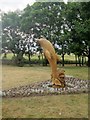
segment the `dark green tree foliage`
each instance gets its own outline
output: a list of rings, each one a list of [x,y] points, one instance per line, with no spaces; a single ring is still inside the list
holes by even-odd
[[[27,34],[21,31],[20,28],[21,13],[15,12],[10,12],[6,14],[4,14],[3,13],[2,18],[3,24],[2,22],[3,27],[2,25],[3,30],[2,41],[2,48],[4,52],[6,49],[11,50],[15,57],[15,55],[17,56],[12,60],[16,61],[14,59],[19,60],[18,57],[21,53],[22,51],[22,58],[24,54],[28,54],[29,61],[30,63],[30,57],[32,53],[32,51],[31,47],[33,47],[34,43],[29,40],[32,38],[34,38],[29,34]]]
[[[9,27],[16,29],[18,27],[20,27],[20,16],[19,18],[20,13],[16,11],[17,12],[9,12],[6,14],[5,12],[2,16],[2,29]]]
[[[22,16],[21,25],[21,29],[27,33],[32,33],[34,34],[36,38],[41,36],[42,35],[46,37],[47,39],[51,40],[54,46],[57,42],[58,45],[62,45],[58,47],[61,47],[63,51],[62,52],[62,57],[64,61],[64,56],[66,52],[66,48],[68,47],[65,47],[67,43],[68,29],[65,23],[65,17],[63,17],[63,12],[65,8],[65,4],[63,3],[57,2],[53,3],[55,2],[49,2],[48,4],[44,2],[45,3],[43,3],[37,2],[39,3],[35,3],[33,6],[29,6],[29,4],[24,10],[24,12]],[[63,64],[64,66],[64,62],[63,60]],[[65,32],[65,36],[64,34]],[[57,48],[56,50],[58,50]]]
[[[17,38],[16,34],[17,30],[19,27],[19,22],[20,20],[18,14],[13,12],[9,12],[7,15],[6,13],[2,15],[2,28],[3,32],[2,39],[2,48],[6,48],[5,47],[9,48],[9,46],[14,49],[15,45],[15,40],[18,38],[15,39],[16,36]],[[9,45],[10,44],[12,45]]]
[[[88,39],[86,34],[85,36],[85,31],[87,35],[88,33],[87,31],[89,22],[86,21],[86,24],[84,21],[85,18],[87,20],[86,16],[83,16],[83,13],[86,14],[85,11],[82,10],[83,6],[82,8],[82,4],[85,4],[83,3],[69,3],[67,7],[66,13],[65,17],[66,15],[67,23],[68,27],[69,25],[70,33],[70,38],[68,44],[69,42],[68,46],[70,50],[70,52],[75,54],[76,58],[78,55],[79,63],[80,61],[81,56],[82,58],[82,65],[83,63],[83,57],[88,55],[89,51],[88,50],[88,43],[87,45],[88,41],[87,43]]]
[[[85,50],[84,53],[88,58],[88,67],[90,67],[90,2],[84,2],[82,3],[81,4],[81,10],[82,24],[81,22],[80,27],[83,29],[79,32],[82,32],[80,33],[82,36],[82,38],[84,41],[85,46],[84,49]]]
[[[19,54],[21,56],[20,54],[22,50],[22,58],[25,51],[25,42],[23,41],[22,34],[20,31],[20,20],[19,13],[15,12],[10,12],[7,14],[3,14],[2,17],[2,28],[3,32],[2,37],[2,48],[5,52],[5,49],[10,50],[11,50],[15,57],[16,54],[16,60],[20,61],[19,60],[19,56],[18,58]]]
[[[59,12],[57,11],[61,11],[59,9],[60,5],[56,5],[59,7],[55,7],[57,6],[55,5],[59,3],[38,3],[40,2],[36,3],[32,6],[29,6],[29,4],[25,10],[24,11],[24,15],[23,13],[21,28],[27,32],[32,32],[37,36],[43,35],[44,36],[48,37],[50,39],[54,32],[57,32],[53,29],[58,29],[54,27],[58,27],[56,25],[57,22],[55,22],[55,18],[57,21],[57,15]]]
[[[8,14],[4,13],[3,15],[2,13],[2,32],[3,30],[2,39],[2,51],[5,52],[6,55],[6,50],[9,50],[7,49],[12,50],[9,48],[14,48],[12,49],[16,48],[14,46],[14,42],[11,41],[14,41],[15,41],[15,37],[14,35],[14,40],[13,39],[12,34],[11,34],[13,30],[15,33],[16,30],[19,26],[19,20],[18,13],[10,12]]]

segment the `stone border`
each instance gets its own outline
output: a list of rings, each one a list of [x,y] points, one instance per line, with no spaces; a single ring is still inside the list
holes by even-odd
[[[2,92],[2,96],[3,98],[10,97],[25,97],[34,96],[38,96],[53,95],[57,95],[64,94],[62,95],[71,94],[77,94],[84,93],[88,93],[88,80],[82,80],[77,78],[71,77],[65,77],[66,87],[64,88],[57,88],[49,87],[51,84],[51,80],[50,80],[39,82],[34,83],[29,85],[23,86],[12,88],[8,90],[3,90]]]

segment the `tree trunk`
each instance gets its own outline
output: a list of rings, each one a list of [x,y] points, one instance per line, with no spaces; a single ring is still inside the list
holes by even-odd
[[[62,42],[62,66],[64,66],[64,46]]]
[[[64,54],[62,54],[62,66],[64,66]]]
[[[86,56],[84,60],[85,62],[86,65]]]
[[[84,64],[84,56],[82,56],[82,67]]]
[[[28,53],[29,65],[31,64],[31,58],[30,53]]]
[[[42,53],[41,52],[42,62],[42,66],[43,64],[44,58],[42,57],[44,57]]]
[[[5,51],[3,58],[7,58],[7,53]]]
[[[79,55],[78,58],[79,66],[81,66],[81,59]]]
[[[75,55],[75,59],[76,65],[77,67],[77,55]]]
[[[47,66],[48,62],[48,61],[45,56],[45,59],[44,66]]]
[[[89,46],[89,50],[88,61],[88,67],[90,67],[90,48]]]
[[[40,61],[40,53],[38,56],[38,60]]]

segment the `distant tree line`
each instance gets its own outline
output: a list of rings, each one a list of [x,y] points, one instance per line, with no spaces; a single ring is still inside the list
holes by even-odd
[[[28,5],[27,6],[23,11],[19,11],[4,13],[2,13],[2,32],[3,30],[2,39],[2,51],[5,51],[6,49],[11,50],[14,56],[15,61],[17,61],[17,64],[22,63],[23,63],[23,55],[27,53],[29,61],[30,64],[31,58],[31,57],[34,53],[38,51],[42,54],[42,49],[36,44],[35,39],[41,37],[41,35],[46,37],[47,39],[51,41],[55,48],[58,54],[62,56],[62,66],[63,64],[63,67],[65,62],[64,57],[67,52],[68,56],[72,52],[75,56],[76,62],[76,66],[78,62],[80,66],[84,64],[84,58],[88,56],[88,62],[87,64],[90,68],[90,39],[89,41],[90,35],[90,2],[83,2],[81,3],[77,2],[73,2],[66,4],[62,2],[35,2],[32,6]]]

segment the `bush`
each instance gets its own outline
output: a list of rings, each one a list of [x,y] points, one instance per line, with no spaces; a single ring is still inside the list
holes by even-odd
[[[15,65],[20,66],[18,67],[23,67],[24,66],[24,62],[25,60],[23,56],[19,54],[17,56],[13,56],[12,59],[12,64]]]

